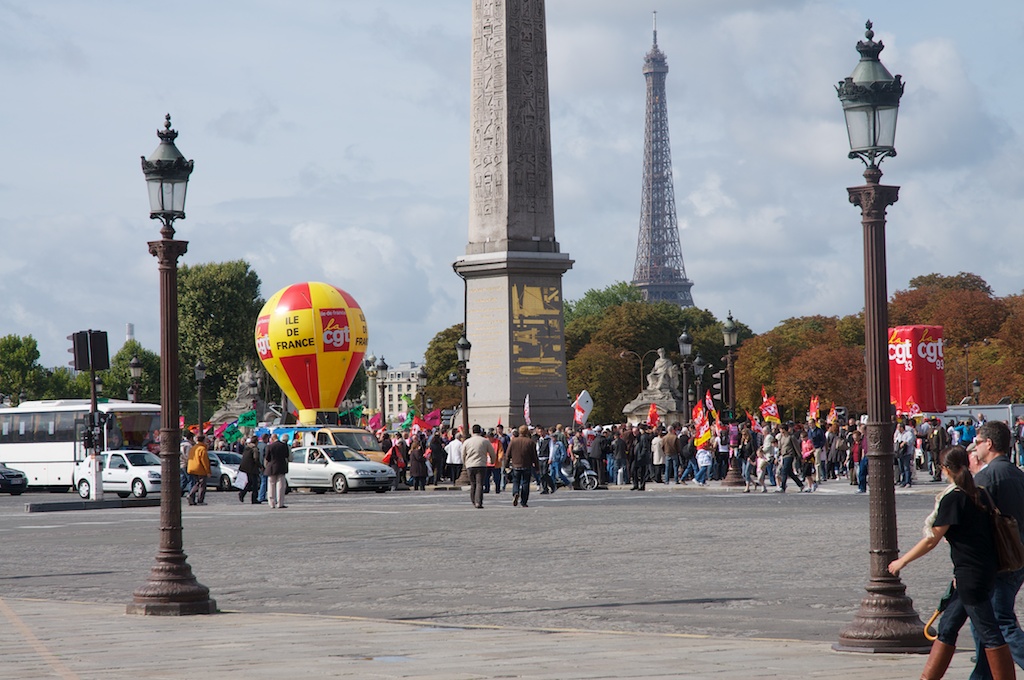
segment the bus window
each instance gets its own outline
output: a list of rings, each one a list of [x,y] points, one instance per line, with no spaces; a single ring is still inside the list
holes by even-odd
[[[0,443],[6,443],[11,441],[11,434],[13,418],[11,414],[4,414],[0,413]]]

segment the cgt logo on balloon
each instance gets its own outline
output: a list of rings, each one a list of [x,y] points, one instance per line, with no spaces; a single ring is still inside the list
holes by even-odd
[[[269,299],[258,316],[254,337],[257,351],[266,370],[299,411],[300,423],[315,424],[317,411],[336,412],[360,366],[367,347],[367,327],[365,317],[355,300],[342,289],[321,282],[306,282],[292,285],[280,290]]]
[[[891,402],[897,404],[899,413],[915,414],[922,412],[940,413],[946,411],[946,403],[943,349],[943,328],[939,326],[902,326],[889,329],[888,349]]]

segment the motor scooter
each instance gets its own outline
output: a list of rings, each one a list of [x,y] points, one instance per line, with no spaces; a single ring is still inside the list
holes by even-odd
[[[562,463],[561,470],[565,478],[571,479],[573,488],[579,490],[594,490],[598,488],[599,480],[597,472],[592,469],[587,458],[583,456],[576,456],[574,461],[567,460]]]

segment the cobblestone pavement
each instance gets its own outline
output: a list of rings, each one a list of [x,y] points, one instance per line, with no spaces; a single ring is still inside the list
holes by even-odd
[[[292,493],[284,510],[240,504],[232,493],[209,493],[207,506],[183,508],[185,549],[197,578],[210,588],[222,614],[172,619],[124,615],[133,590],[146,581],[157,548],[159,510],[154,507],[26,514],[24,503],[63,500],[59,494],[34,494],[0,499],[0,540],[2,544],[0,657],[9,677],[128,677],[143,666],[148,677],[187,677],[198,663],[208,676],[418,678],[789,677],[914,678],[925,661],[919,656],[841,654],[829,648],[859,607],[867,577],[867,498],[836,481],[813,494],[744,494],[737,490],[657,487],[644,493],[618,490],[531,495],[530,508],[513,507],[509,493],[485,496],[483,511],[473,508],[464,492],[323,495]],[[904,572],[904,584],[925,618],[947,585],[952,567],[939,549]],[[925,485],[897,493],[901,546],[911,547],[941,485]],[[958,654],[950,677],[966,677],[969,653]]]

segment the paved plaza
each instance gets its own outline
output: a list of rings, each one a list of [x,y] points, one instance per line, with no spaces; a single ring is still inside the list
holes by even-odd
[[[159,510],[155,507],[27,513],[24,504],[74,499],[53,493],[0,498],[0,537],[3,547],[0,599],[0,658],[10,678],[111,678],[144,676],[156,678],[212,677],[485,678],[755,678],[836,677],[878,680],[918,677],[923,656],[849,654],[831,651],[840,629],[853,619],[867,582],[867,498],[834,481],[814,494],[745,494],[738,490],[657,487],[644,493],[618,490],[531,495],[530,508],[513,508],[509,493],[485,496],[483,511],[473,508],[464,492],[439,491],[344,495],[292,493],[284,510],[238,503],[235,494],[211,492],[206,506],[184,508],[184,542],[190,565],[222,610],[218,615],[175,618],[127,616],[124,611],[134,589],[146,581],[157,548]],[[909,594],[925,619],[947,585],[952,570],[945,550],[938,550],[903,573]],[[940,484],[897,493],[901,547],[913,546]],[[963,648],[947,677],[967,677],[970,653]]]

